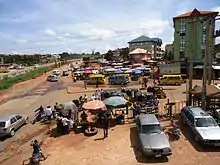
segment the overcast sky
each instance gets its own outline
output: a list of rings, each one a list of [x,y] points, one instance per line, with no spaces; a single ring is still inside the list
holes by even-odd
[[[92,50],[104,52],[109,49],[113,49],[120,47],[128,46],[127,42],[141,35],[145,35],[151,37],[158,37],[162,39],[164,44],[172,42],[173,36],[173,26],[172,17],[185,12],[193,10],[195,7],[200,10],[215,10],[220,12],[220,5],[219,0],[169,0],[0,0],[0,53],[57,53],[65,51],[70,52],[91,52]]]

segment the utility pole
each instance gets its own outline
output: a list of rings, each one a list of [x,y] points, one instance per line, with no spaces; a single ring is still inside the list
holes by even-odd
[[[209,48],[208,43],[208,41],[206,41],[206,45],[203,45],[203,47],[205,50],[204,65],[203,72],[202,87],[202,105],[201,105],[203,110],[205,110],[206,106],[206,89],[207,75],[207,53]]]
[[[208,83],[206,84],[211,85],[211,83],[213,76],[213,70],[212,66],[213,62],[213,48],[214,50],[213,46],[214,42],[213,43],[214,38],[213,29],[212,30],[213,21],[215,21],[215,18],[211,18],[214,20],[210,20],[208,21],[207,30],[206,37],[207,35],[206,49],[209,49],[207,50],[208,70]],[[211,39],[210,37],[211,34]]]
[[[189,44],[190,44],[189,47],[190,51],[188,52],[190,52],[189,57],[190,64],[189,69],[189,74],[188,89],[189,90],[188,95],[188,106],[191,106],[192,104],[192,95],[191,90],[192,92],[193,74],[193,63],[194,59],[193,58],[193,54],[195,54],[195,51],[192,45],[194,45],[193,42],[194,44],[195,37],[194,35],[196,30],[195,29],[195,22],[197,21],[193,20],[188,23],[191,24],[191,28],[190,32],[192,39]]]

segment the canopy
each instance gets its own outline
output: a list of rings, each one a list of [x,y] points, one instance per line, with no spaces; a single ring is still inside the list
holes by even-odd
[[[84,74],[92,74],[93,73],[92,70],[86,70],[85,69]]]
[[[119,69],[118,69],[114,72],[117,74],[123,73],[123,71]]]
[[[129,69],[124,72],[126,73],[132,73],[133,70],[131,69]]]
[[[143,71],[137,69],[132,72],[134,74],[141,74],[142,72]]]
[[[71,112],[71,116],[73,116],[70,118],[75,119],[77,119],[78,108],[75,104],[75,102],[74,104],[71,100],[71,102],[69,102],[62,104],[63,106],[62,111],[61,111],[64,116],[69,115],[70,111]]]
[[[136,49],[129,53],[130,55],[135,54],[146,54],[147,52],[147,50],[139,48]]]
[[[94,101],[90,101],[86,103],[84,103],[82,108],[88,110],[102,110],[106,108],[105,104],[101,101],[99,100],[92,100]]]
[[[111,107],[116,107],[114,108],[118,107],[122,107],[126,106],[126,105],[128,101],[122,97],[118,96],[112,96],[114,97],[107,98],[107,99],[103,101],[105,105]]]

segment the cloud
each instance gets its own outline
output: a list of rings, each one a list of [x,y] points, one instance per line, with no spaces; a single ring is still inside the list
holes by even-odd
[[[173,42],[173,36],[172,17],[177,15],[177,13],[193,10],[192,6],[195,6],[197,0],[183,0],[180,2],[173,0],[160,0],[159,2],[154,0],[141,0],[137,1],[133,0],[113,0],[109,1],[97,0],[83,0],[79,1],[75,0],[33,0],[31,1],[21,0],[16,5],[10,1],[0,1],[0,5],[3,10],[0,10],[0,50],[3,52],[10,52],[13,48],[16,52],[33,53],[41,52],[41,48],[46,52],[61,52],[65,51],[78,52],[84,51],[91,52],[92,50],[104,52],[109,49],[113,49],[120,47],[128,46],[127,42],[141,35],[145,35],[151,37],[158,37],[162,39],[164,44]],[[205,0],[204,3],[197,4],[198,7],[205,8]],[[217,2],[216,4],[210,7],[219,10]]]
[[[52,29],[48,28],[43,32],[47,35],[50,36],[57,36],[56,31],[55,33]]]

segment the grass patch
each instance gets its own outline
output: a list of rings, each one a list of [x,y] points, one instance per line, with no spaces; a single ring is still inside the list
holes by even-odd
[[[44,67],[28,71],[26,73],[18,75],[19,76],[9,77],[5,77],[1,80],[0,81],[0,90],[7,89],[13,85],[20,82],[26,81],[32,79],[34,79],[44,74],[46,72],[44,71],[49,71],[53,69],[54,69],[54,65],[53,67]]]

